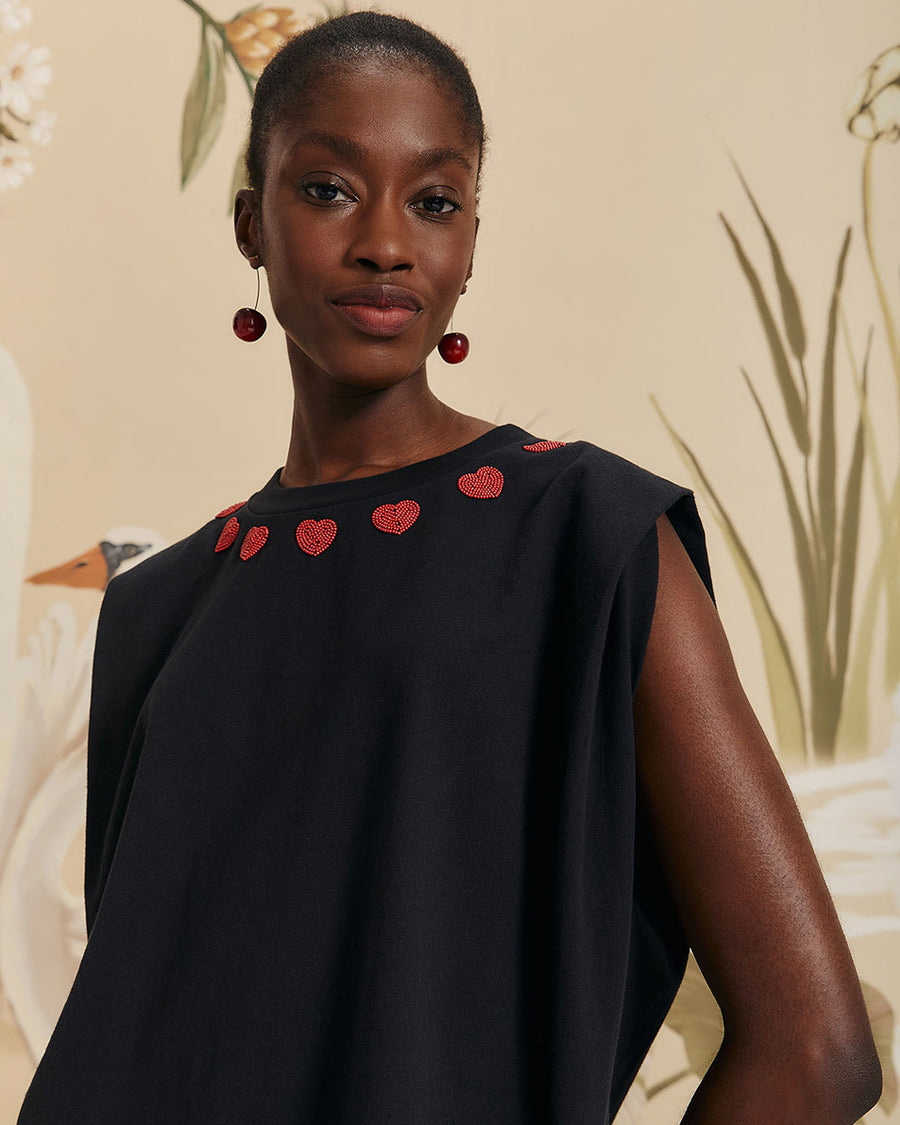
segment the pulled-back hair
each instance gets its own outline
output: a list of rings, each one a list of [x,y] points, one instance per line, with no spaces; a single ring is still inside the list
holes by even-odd
[[[371,11],[359,11],[330,18],[294,36],[273,57],[262,72],[255,89],[246,159],[249,186],[260,191],[263,185],[266,155],[273,127],[287,116],[297,113],[313,96],[312,85],[331,64],[371,59],[416,66],[428,72],[455,99],[467,137],[479,149],[479,170],[486,142],[486,133],[479,99],[465,62],[451,47],[428,30],[409,20]]]

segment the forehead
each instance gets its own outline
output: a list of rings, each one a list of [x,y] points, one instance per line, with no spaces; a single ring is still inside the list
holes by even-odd
[[[325,133],[348,138],[369,152],[398,160],[413,160],[423,152],[455,149],[468,154],[473,168],[477,165],[478,149],[467,133],[459,107],[452,94],[427,71],[404,63],[387,63],[371,60],[355,61],[351,64],[335,63],[323,70],[299,103],[280,117],[272,130],[269,155],[271,163],[287,159],[300,141],[311,133]]]

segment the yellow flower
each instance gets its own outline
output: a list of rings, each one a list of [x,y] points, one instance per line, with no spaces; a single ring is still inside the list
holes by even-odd
[[[893,142],[900,140],[900,44],[880,54],[860,77],[853,90],[848,106],[848,128],[855,135],[868,141],[883,139]]]
[[[302,29],[305,23],[288,8],[264,8],[247,12],[225,24],[225,32],[229,43],[241,67],[250,73],[259,74],[270,59],[287,40]]]

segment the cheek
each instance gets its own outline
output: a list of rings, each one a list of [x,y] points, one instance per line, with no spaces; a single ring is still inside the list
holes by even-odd
[[[265,246],[266,257],[272,269],[285,277],[307,278],[313,275],[318,275],[331,268],[339,254],[338,242],[333,233],[321,224],[302,222],[302,215],[293,222],[283,221],[268,228]]]
[[[334,275],[335,262],[338,252],[333,238],[329,238],[320,230],[300,230],[281,227],[267,245],[265,258],[270,297],[275,316],[284,324],[286,318],[295,320],[303,317],[305,310],[321,302],[323,294],[328,288],[328,278]]]
[[[458,298],[467,276],[471,253],[471,249],[468,243],[436,248],[423,265],[428,269],[436,294],[440,296],[442,304],[452,306]]]
[[[460,224],[458,229],[437,232],[437,234],[424,237],[419,245],[416,263],[419,271],[442,298],[455,300],[465,280],[474,249],[474,230]]]

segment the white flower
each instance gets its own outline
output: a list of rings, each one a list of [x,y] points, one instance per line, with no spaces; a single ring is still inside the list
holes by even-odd
[[[57,115],[53,112],[41,110],[37,112],[32,118],[30,125],[30,138],[35,144],[45,145],[49,143],[52,137],[52,133],[57,121]]]
[[[31,24],[32,16],[30,9],[24,6],[17,0],[0,0],[0,32],[16,32]]]
[[[860,77],[853,89],[847,109],[848,127],[853,134],[867,141],[882,139],[893,142],[900,140],[900,44],[880,54]]]
[[[27,149],[10,149],[6,147],[0,147],[0,191],[9,190],[20,186],[23,182],[25,177],[33,172],[33,167]]]
[[[50,52],[46,47],[32,47],[24,42],[15,45],[10,52],[6,64],[0,67],[0,107],[6,107],[13,115],[25,119],[30,113],[32,100],[43,96],[52,76],[52,71],[48,63]]]

